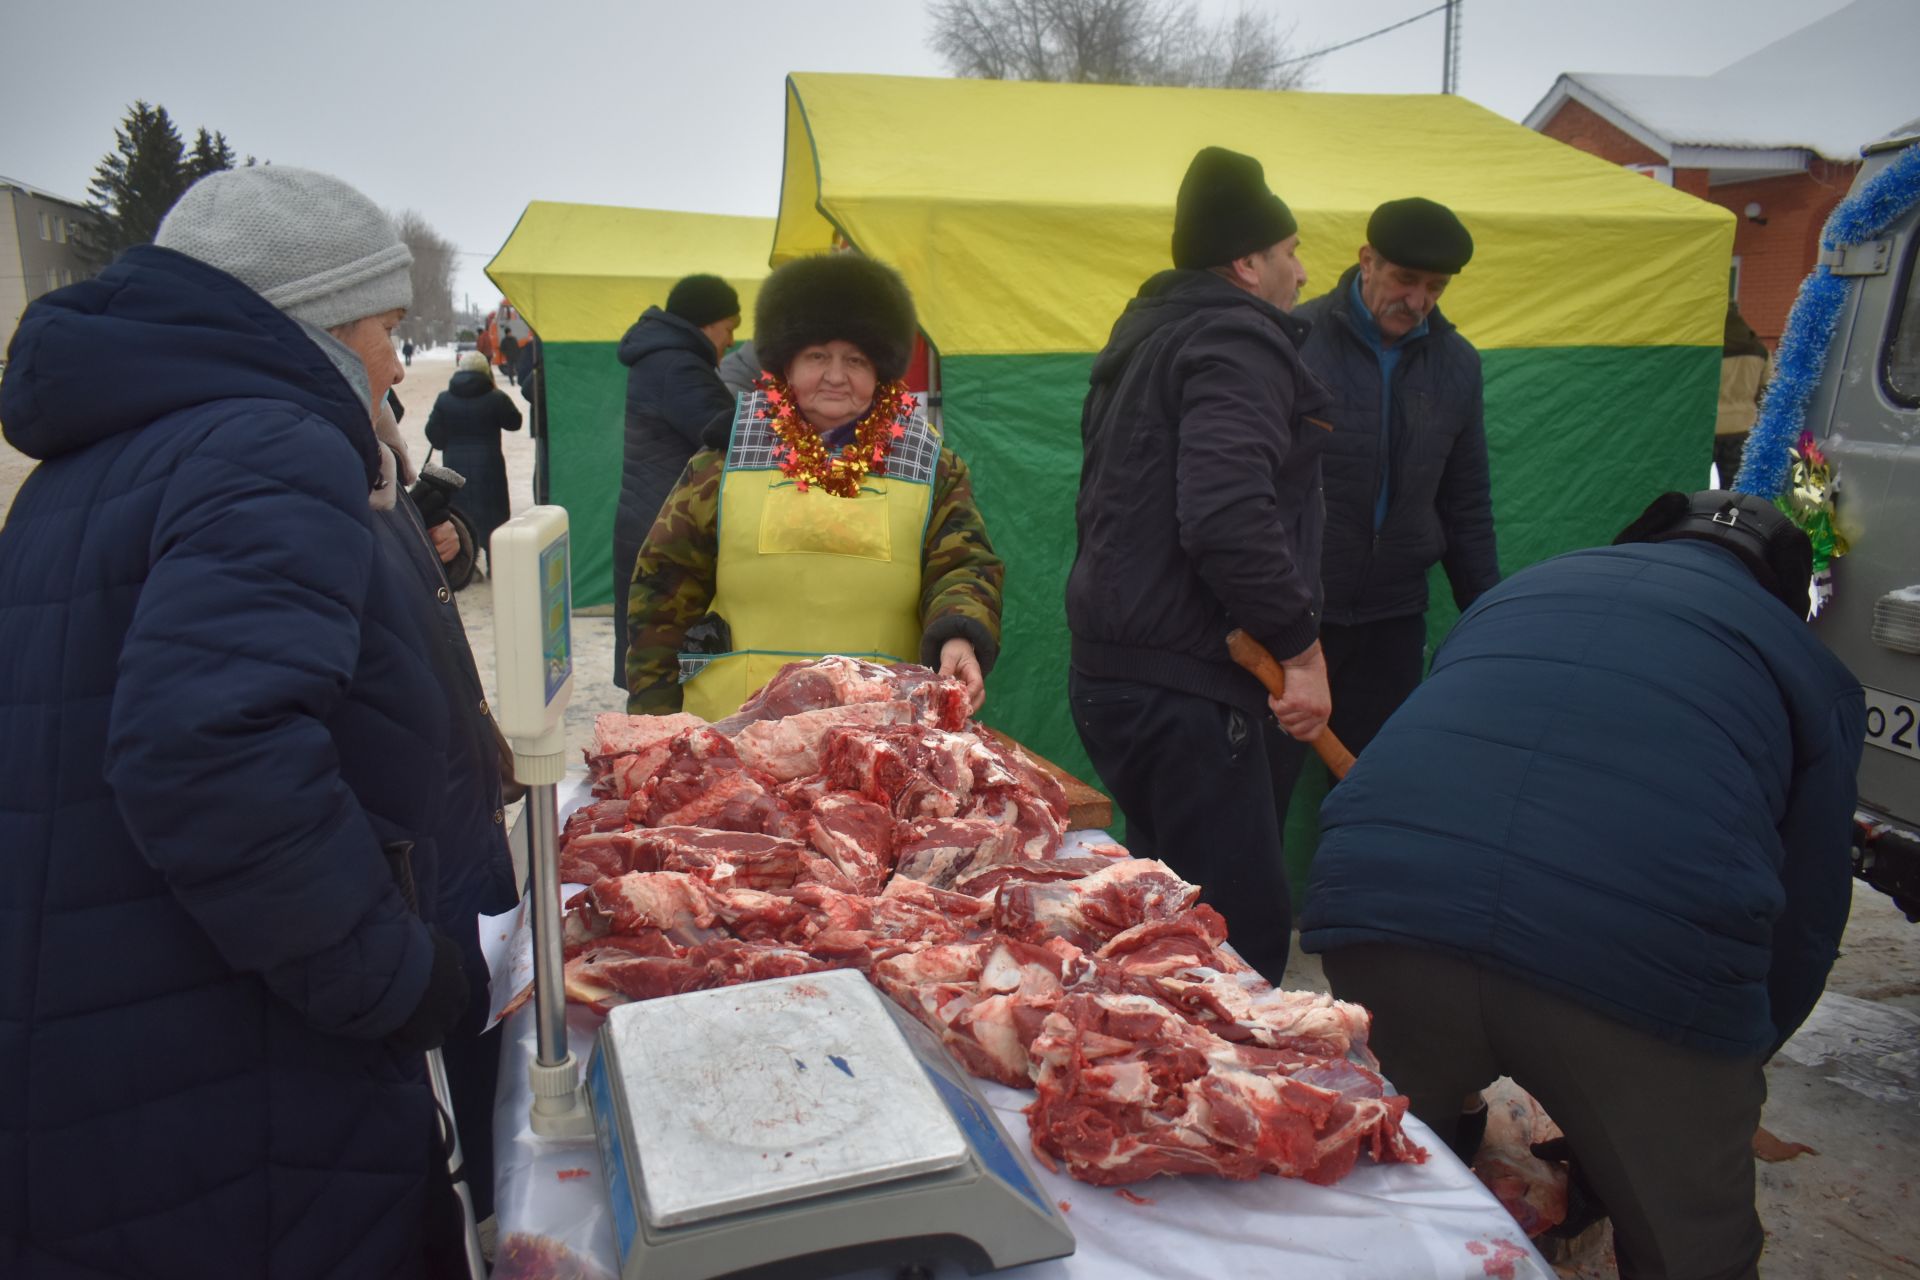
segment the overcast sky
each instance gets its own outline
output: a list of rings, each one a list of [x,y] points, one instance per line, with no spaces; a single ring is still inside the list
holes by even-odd
[[[197,125],[224,131],[238,153],[336,173],[391,209],[415,208],[464,252],[458,288],[486,307],[497,298],[481,272],[531,198],[771,216],[780,184],[784,75],[792,70],[944,75],[926,43],[927,24],[918,0],[570,0],[434,4],[397,0],[166,0],[7,0],[0,22],[8,57],[0,81],[0,174],[79,200],[126,107],[137,98],[166,106],[188,141]],[[1464,0],[1461,81],[1464,96],[1520,120],[1564,70],[1706,74],[1840,7],[1845,0]],[[1442,24],[1438,14],[1318,62],[1310,87],[1345,92],[1435,92],[1440,88]],[[1243,0],[1292,24],[1299,51],[1317,50],[1420,13],[1436,0]],[[1235,0],[1201,0],[1210,13],[1231,13]]]

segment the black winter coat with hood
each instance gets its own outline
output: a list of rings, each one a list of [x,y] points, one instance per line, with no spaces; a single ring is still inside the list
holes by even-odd
[[[622,486],[615,531],[616,547],[631,547],[636,553],[691,456],[702,447],[703,432],[716,420],[731,422],[735,401],[717,373],[718,355],[711,340],[696,326],[657,307],[650,307],[624,336],[617,358],[629,367]],[[628,555],[623,571],[632,573],[632,557]]]
[[[1124,311],[1093,368],[1082,420],[1083,466],[1076,512],[1079,546],[1066,591],[1074,667],[1088,675],[1157,684],[1260,712],[1265,691],[1227,656],[1225,637],[1242,627],[1283,661],[1313,645],[1320,625],[1321,453],[1327,393],[1297,355],[1307,329],[1301,322],[1211,272],[1175,269],[1150,278]]]
[[[1388,450],[1382,456],[1379,359],[1352,315],[1354,267],[1326,295],[1301,306],[1297,315],[1312,327],[1299,356],[1332,391],[1331,430],[1324,457],[1326,524],[1321,568],[1326,622],[1351,625],[1424,613],[1428,604],[1427,572],[1436,563],[1443,565],[1462,611],[1499,581],[1483,414],[1482,378],[1479,354],[1437,308],[1429,314],[1427,334],[1407,341],[1394,370]],[[1374,514],[1382,466],[1389,467],[1389,504],[1383,524],[1375,531]]]

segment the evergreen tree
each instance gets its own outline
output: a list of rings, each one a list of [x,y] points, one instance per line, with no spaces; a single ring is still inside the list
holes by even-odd
[[[102,158],[89,185],[89,203],[96,217],[79,242],[82,254],[102,266],[127,247],[151,242],[163,217],[195,177],[184,161],[182,140],[165,108],[135,101],[116,132],[115,149]]]
[[[203,127],[198,130],[192,151],[186,163],[189,173],[188,185],[206,175],[235,167],[236,155],[222,133],[218,131],[211,133]]]

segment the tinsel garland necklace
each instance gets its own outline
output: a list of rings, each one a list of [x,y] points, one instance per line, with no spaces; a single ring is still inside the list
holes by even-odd
[[[871,406],[855,425],[855,440],[836,451],[828,448],[819,429],[805,418],[785,381],[767,373],[756,384],[764,394],[768,408],[756,410],[756,416],[766,421],[780,442],[772,452],[781,472],[793,479],[800,493],[815,487],[839,497],[855,497],[866,475],[885,475],[886,463],[896,441],[906,435],[902,419],[912,414],[918,402],[901,381],[880,387]]]

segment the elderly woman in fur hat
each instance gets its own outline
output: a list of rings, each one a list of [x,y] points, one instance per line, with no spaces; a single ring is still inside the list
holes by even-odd
[[[975,506],[967,467],[940,439],[903,383],[917,327],[911,294],[893,269],[851,252],[790,261],[769,275],[757,298],[754,341],[765,373],[756,391],[740,397],[733,421],[717,426],[665,502],[635,564],[627,616],[629,712],[640,714],[684,710],[715,721],[732,713],[787,663],[829,653],[922,663],[965,681],[977,710],[998,649],[1004,570]],[[682,684],[680,655],[695,647],[717,655]]]

